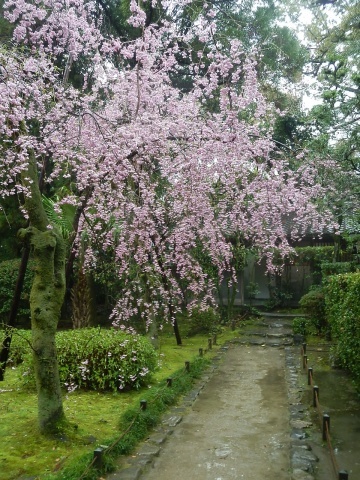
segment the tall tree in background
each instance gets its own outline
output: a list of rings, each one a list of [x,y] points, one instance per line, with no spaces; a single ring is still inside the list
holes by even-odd
[[[360,166],[360,31],[359,27],[360,13],[360,3],[354,0],[337,0],[333,2],[312,2],[307,5],[310,9],[313,19],[306,29],[308,46],[311,53],[307,73],[316,79],[317,97],[318,103],[310,110],[307,121],[308,140],[305,144],[309,151],[308,162],[317,163],[319,158],[326,160],[319,172],[319,182],[328,185],[328,191],[323,200],[332,210],[345,231],[352,232],[358,231],[360,218],[360,184],[359,180]]]
[[[322,105],[316,107],[313,112],[317,127],[322,135],[331,140],[332,153],[346,168],[360,172],[360,30],[359,26],[360,12],[360,3],[353,0],[339,0],[326,6],[320,6],[316,9],[313,9],[314,21],[307,29],[309,40],[314,47],[311,60],[312,73],[320,82]]]

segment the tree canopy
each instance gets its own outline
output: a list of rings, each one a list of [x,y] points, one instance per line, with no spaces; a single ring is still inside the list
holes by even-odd
[[[15,25],[12,45],[0,48],[0,191],[1,197],[19,196],[21,210],[31,224],[20,232],[21,239],[31,245],[35,262],[35,277],[30,299],[33,335],[33,344],[39,399],[40,426],[45,430],[63,417],[54,343],[54,336],[65,289],[65,245],[60,231],[51,221],[42,202],[39,181],[43,179],[48,188],[66,186],[56,209],[65,204],[81,207],[76,240],[72,248],[82,248],[85,269],[96,269],[103,254],[109,255],[123,287],[113,314],[115,324],[123,328],[127,319],[139,314],[148,323],[161,320],[175,322],[175,314],[182,308],[185,291],[189,299],[188,309],[214,303],[214,286],[194,253],[199,243],[221,275],[231,268],[231,237],[237,233],[245,245],[252,245],[273,270],[275,252],[285,255],[291,250],[289,239],[298,239],[310,230],[315,233],[334,226],[331,213],[317,200],[325,195],[326,187],[318,182],[315,168],[289,168],[289,161],[272,141],[275,108],[267,102],[257,79],[259,62],[254,51],[232,38],[224,48],[218,48],[215,4],[204,4],[196,17],[185,29],[162,16],[153,24],[139,1],[131,0],[128,22],[139,34],[122,39],[110,29],[103,28],[102,18],[106,17],[106,7],[88,0],[47,0],[37,3],[20,0],[8,0],[5,5],[7,19]],[[173,80],[185,66],[192,80],[188,89],[179,88]],[[173,9],[173,2],[165,1],[146,3],[147,8]],[[193,2],[182,0],[176,4],[186,10]],[[78,74],[75,82],[71,76],[75,70]]]

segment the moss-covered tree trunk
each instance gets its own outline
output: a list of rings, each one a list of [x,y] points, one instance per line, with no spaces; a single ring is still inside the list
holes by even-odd
[[[65,292],[65,246],[62,237],[55,229],[49,228],[49,222],[42,204],[41,196],[38,185],[36,162],[34,158],[30,158],[28,170],[22,174],[23,185],[30,190],[31,196],[27,195],[25,201],[25,208],[29,216],[30,227],[19,232],[19,236],[30,245],[32,254],[35,264],[35,274],[30,297],[30,302],[34,367],[38,398],[38,417],[40,430],[44,433],[57,432],[59,424],[64,418],[55,340],[55,336]]]

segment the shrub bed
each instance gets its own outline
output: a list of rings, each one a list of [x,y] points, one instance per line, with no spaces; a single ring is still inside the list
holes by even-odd
[[[360,282],[360,272],[332,276],[327,279],[327,283],[325,287],[325,302],[327,319],[330,324],[333,338],[337,340],[336,354],[342,366],[346,367],[354,376],[357,384],[360,388]]]
[[[220,316],[214,309],[210,308],[205,310],[194,309],[188,319],[188,329],[187,336],[193,336],[199,334],[207,334],[218,333],[221,331],[220,326]]]
[[[110,390],[114,391],[131,388],[138,388],[147,382],[157,365],[157,355],[153,347],[147,339],[141,336],[126,334],[118,330],[94,328],[81,329],[57,332],[56,339],[60,377],[61,382],[70,390],[81,388],[101,391]],[[21,371],[25,384],[31,387],[34,385],[34,379],[31,354],[28,347],[21,366]],[[16,334],[14,346],[16,353],[16,358],[19,359],[19,351],[25,344],[20,347],[18,337],[24,341],[24,337]]]

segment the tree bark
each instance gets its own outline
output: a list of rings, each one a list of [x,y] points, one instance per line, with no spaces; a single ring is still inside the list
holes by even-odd
[[[41,195],[38,184],[36,162],[35,158],[30,157],[28,170],[22,173],[22,179],[24,186],[28,188],[30,194],[25,197],[25,208],[29,216],[30,228],[19,230],[19,237],[30,246],[35,265],[35,274],[30,295],[33,359],[35,376],[38,398],[38,420],[41,433],[52,433],[57,432],[60,422],[64,419],[64,415],[56,351],[55,336],[65,292],[65,268],[66,250],[62,235],[55,229],[51,229],[41,200]]]

